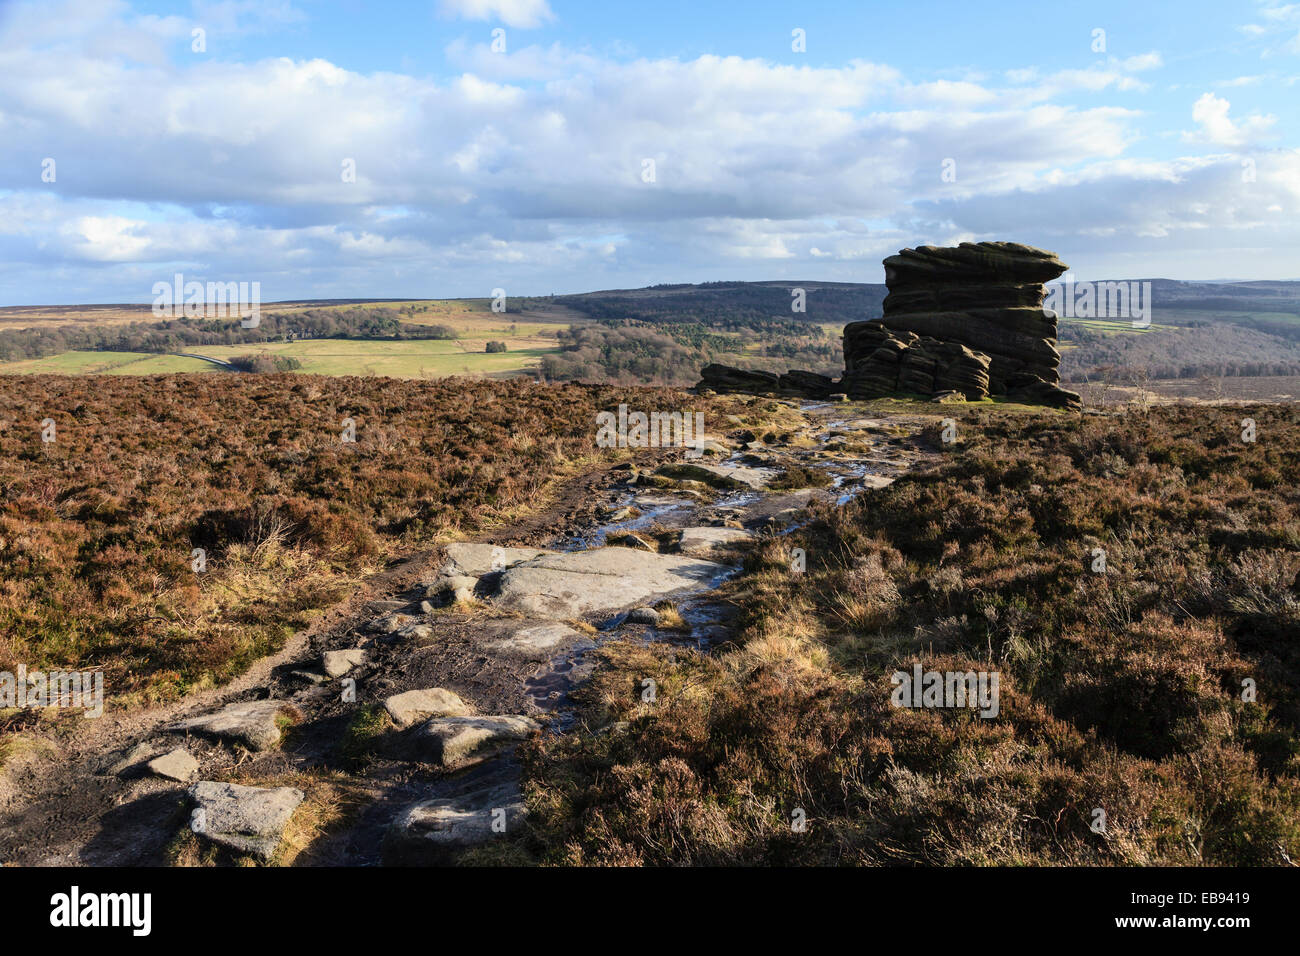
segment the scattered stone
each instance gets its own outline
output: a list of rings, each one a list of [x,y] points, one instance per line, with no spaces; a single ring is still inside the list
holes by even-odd
[[[319,671],[300,669],[289,672],[291,676],[315,685],[319,685],[324,683],[329,679],[326,674]]]
[[[720,456],[725,456],[729,454],[732,449],[714,439],[706,438],[695,443],[693,447],[701,454]]]
[[[434,613],[435,608],[427,599],[421,601],[420,606],[421,612],[426,615]]]
[[[432,717],[447,717],[468,715],[471,709],[457,694],[443,688],[430,688],[413,690],[391,696],[385,700],[384,706],[397,727],[404,728]]]
[[[685,528],[681,531],[675,549],[679,553],[697,557],[708,557],[736,542],[752,539],[753,535],[745,530],[726,527],[706,527]]]
[[[529,717],[511,715],[434,717],[422,724],[406,737],[402,749],[413,759],[437,765],[445,769],[459,769],[487,758],[539,731],[541,726]]]
[[[476,845],[508,836],[517,830],[525,817],[526,809],[517,781],[490,784],[451,796],[421,801],[405,808],[395,819],[385,840],[385,861],[391,863],[439,862],[447,851]]]
[[[403,613],[392,613],[372,620],[368,626],[368,630],[381,633],[392,633],[409,624],[415,620],[413,616]]]
[[[606,520],[612,523],[622,522],[639,516],[640,512],[636,508],[629,506],[625,506],[617,509],[610,509],[606,515]]]
[[[425,642],[432,639],[434,631],[430,625],[416,622],[404,626],[384,636],[385,642],[408,641]]]
[[[366,655],[364,649],[360,648],[325,651],[322,655],[322,666],[326,674],[332,678],[340,677],[355,667],[363,663]]]
[[[829,401],[840,403],[845,403],[849,401],[848,395],[842,392],[833,392],[828,397]]]
[[[762,490],[776,475],[775,470],[731,465],[716,465],[693,463],[670,463],[657,469],[658,475],[681,480],[695,480],[716,488]]]
[[[159,776],[186,784],[197,774],[199,767],[198,761],[186,750],[182,748],[177,748],[163,755],[153,758],[147,765],[149,770]]]
[[[625,619],[625,623],[652,626],[657,626],[660,622],[661,617],[658,611],[651,607],[647,606],[643,606],[632,609],[627,615]]]
[[[475,599],[475,589],[478,583],[478,577],[466,575],[455,575],[443,579],[440,583],[440,593],[451,600],[458,603],[472,603]]]
[[[191,826],[198,835],[220,845],[269,861],[281,841],[285,827],[305,795],[300,789],[286,787],[262,788],[221,782],[201,781],[190,788],[189,793],[201,813],[192,818]]]
[[[148,760],[166,751],[170,745],[170,741],[150,740],[135,744],[131,749],[109,766],[105,772],[109,775],[119,775],[139,767]]]
[[[507,570],[502,576],[496,602],[499,606],[539,618],[570,619],[589,612],[612,611],[661,597],[684,588],[705,588],[728,571],[723,565],[692,558],[614,547],[548,555]]]
[[[623,532],[606,536],[606,542],[610,545],[631,548],[654,552],[655,548],[652,544],[637,534],[629,532]]]
[[[258,700],[232,703],[218,711],[186,720],[165,728],[171,732],[191,731],[230,743],[242,744],[252,750],[264,750],[274,748],[279,742],[282,733],[276,719],[285,707],[284,701],[268,700]]]

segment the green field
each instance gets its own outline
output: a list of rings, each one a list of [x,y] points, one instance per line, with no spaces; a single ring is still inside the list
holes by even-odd
[[[223,360],[247,354],[271,354],[291,356],[302,363],[302,373],[329,375],[370,375],[403,378],[432,378],[456,375],[476,375],[500,377],[524,373],[536,367],[540,357],[557,347],[512,348],[504,353],[486,354],[480,341],[478,351],[470,351],[466,340],[363,340],[321,339],[294,342],[227,346],[194,346],[188,352]],[[196,358],[128,352],[67,352],[45,358],[0,364],[0,374],[152,374],[178,372],[222,372],[221,368]],[[505,337],[509,346],[516,343]]]
[[[100,374],[139,375],[180,372],[222,372],[219,367],[198,359],[177,356],[130,352],[71,351],[43,358],[0,364],[0,374]]]
[[[249,354],[270,354],[291,356],[302,362],[302,373],[330,375],[373,375],[406,378],[440,377],[465,374],[498,377],[521,373],[535,367],[541,356],[555,350],[555,346],[526,348],[513,347],[505,353],[487,354],[480,342],[476,351],[470,351],[466,340],[365,340],[319,339],[286,343],[271,343],[264,345],[208,346],[191,348],[192,353],[227,360],[233,356]],[[507,338],[508,347],[516,344]]]
[[[405,324],[444,325],[454,329],[458,337],[451,340],[401,340],[315,339],[259,344],[185,347],[187,353],[225,360],[241,355],[264,353],[290,356],[301,362],[303,373],[330,375],[371,375],[404,378],[430,378],[460,375],[502,377],[529,372],[537,368],[540,357],[558,349],[557,333],[581,317],[563,309],[544,307],[521,313],[494,313],[489,299],[473,300],[423,300],[386,304]],[[149,374],[183,372],[223,372],[221,368],[196,358],[139,352],[71,351],[38,359],[0,363],[0,374]],[[505,341],[508,351],[489,355],[485,350],[488,341]],[[291,313],[302,306],[268,308]],[[324,309],[348,309],[351,305],[316,307]]]

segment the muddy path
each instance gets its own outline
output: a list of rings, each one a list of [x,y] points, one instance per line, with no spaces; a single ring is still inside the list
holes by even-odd
[[[569,695],[590,673],[594,649],[604,641],[633,634],[707,647],[728,636],[728,609],[711,595],[736,570],[745,548],[797,525],[810,500],[837,501],[884,484],[936,457],[918,435],[939,414],[873,417],[854,405],[804,404],[794,428],[759,436],[740,427],[717,436],[705,455],[690,458],[679,449],[649,451],[634,464],[587,470],[564,483],[540,510],[488,535],[409,558],[368,579],[359,591],[232,683],[159,709],[105,716],[50,755],[8,772],[0,799],[0,862],[28,865],[161,865],[171,862],[229,862],[254,839],[265,861],[298,865],[367,865],[447,862],[467,848],[509,832],[524,811],[512,745],[531,732],[563,733],[575,718]],[[197,780],[240,784],[206,802],[191,789]],[[774,489],[791,470],[815,477],[809,486]]]

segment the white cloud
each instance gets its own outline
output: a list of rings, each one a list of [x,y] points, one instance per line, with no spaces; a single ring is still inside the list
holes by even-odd
[[[1182,134],[1188,142],[1200,142],[1229,147],[1245,146],[1255,141],[1275,124],[1276,117],[1269,115],[1252,114],[1240,122],[1234,122],[1229,116],[1230,102],[1207,91],[1193,105],[1192,118],[1200,127],[1198,131]]]
[[[1293,250],[1300,202],[1294,153],[1263,150],[1253,189],[1230,189],[1238,158],[1224,156],[1145,160],[1128,156],[1142,132],[1138,75],[1162,67],[1156,52],[1045,74],[1029,67],[996,76],[911,77],[891,65],[857,61],[837,67],[796,66],[743,57],[613,58],[552,44],[491,55],[484,44],[453,43],[446,55],[461,73],[449,79],[351,70],[323,59],[240,61],[187,57],[173,65],[160,52],[188,37],[188,23],[137,17],[122,5],[75,0],[81,29],[52,30],[43,18],[19,16],[20,37],[0,36],[0,171],[0,265],[0,302],[41,276],[51,298],[147,301],[152,283],[178,267],[204,277],[261,279],[266,298],[312,295],[482,294],[493,286],[548,291],[695,278],[796,276],[812,262],[825,278],[878,280],[880,259],[908,244],[1008,237],[1069,249],[1108,235],[1111,249],[1144,247],[1141,240],[1256,227]],[[1274,118],[1230,119],[1227,101],[1206,93],[1193,112],[1199,130],[1184,141],[1237,150],[1259,139]],[[122,53],[106,56],[87,39],[120,35]],[[242,4],[232,3],[227,29],[253,29]],[[58,182],[42,183],[39,160],[57,159]],[[343,160],[355,161],[356,182],[341,180]],[[647,157],[657,164],[654,184],[640,177]],[[944,159],[955,161],[956,181],[943,178]]]
[[[546,0],[440,0],[440,11],[447,16],[476,20],[499,20],[509,26],[527,29],[535,28],[555,18]]]

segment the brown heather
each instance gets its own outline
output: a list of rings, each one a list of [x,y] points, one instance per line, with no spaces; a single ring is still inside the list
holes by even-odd
[[[759,548],[729,590],[742,616],[735,644],[709,656],[667,645],[613,644],[584,697],[586,730],[537,742],[527,755],[535,853],[544,861],[609,864],[887,864],[1278,865],[1300,860],[1300,492],[1300,411],[1294,407],[1159,407],[1146,414],[1107,417],[956,410],[962,440],[941,466],[817,515],[802,531]],[[889,675],[918,661],[927,669],[1001,672],[1001,714],[988,721],[968,712],[892,708]],[[788,547],[807,549],[807,573],[788,571]],[[641,680],[658,681],[658,703],[640,703]],[[1258,442],[1241,441],[1241,418],[1258,422]],[[1094,547],[1106,549],[1106,574],[1092,573]],[[1095,807],[1108,815],[1105,834],[1091,830]],[[807,812],[807,831],[791,831],[795,809]],[[1257,702],[1242,702],[1247,677],[1257,683]]]
[[[491,526],[541,502],[549,482],[596,456],[594,415],[633,394],[626,389],[458,379],[418,382],[376,378],[216,375],[199,376],[109,377],[14,376],[0,377],[0,670],[70,667],[105,670],[105,686],[118,704],[167,698],[231,677],[350,590],[361,576],[406,550]],[[0,731],[36,718],[28,711],[0,718]],[[57,441],[43,445],[40,422],[48,417],[56,422]],[[191,571],[193,548],[207,550],[207,573]],[[355,420],[356,444],[341,442],[344,418]]]

